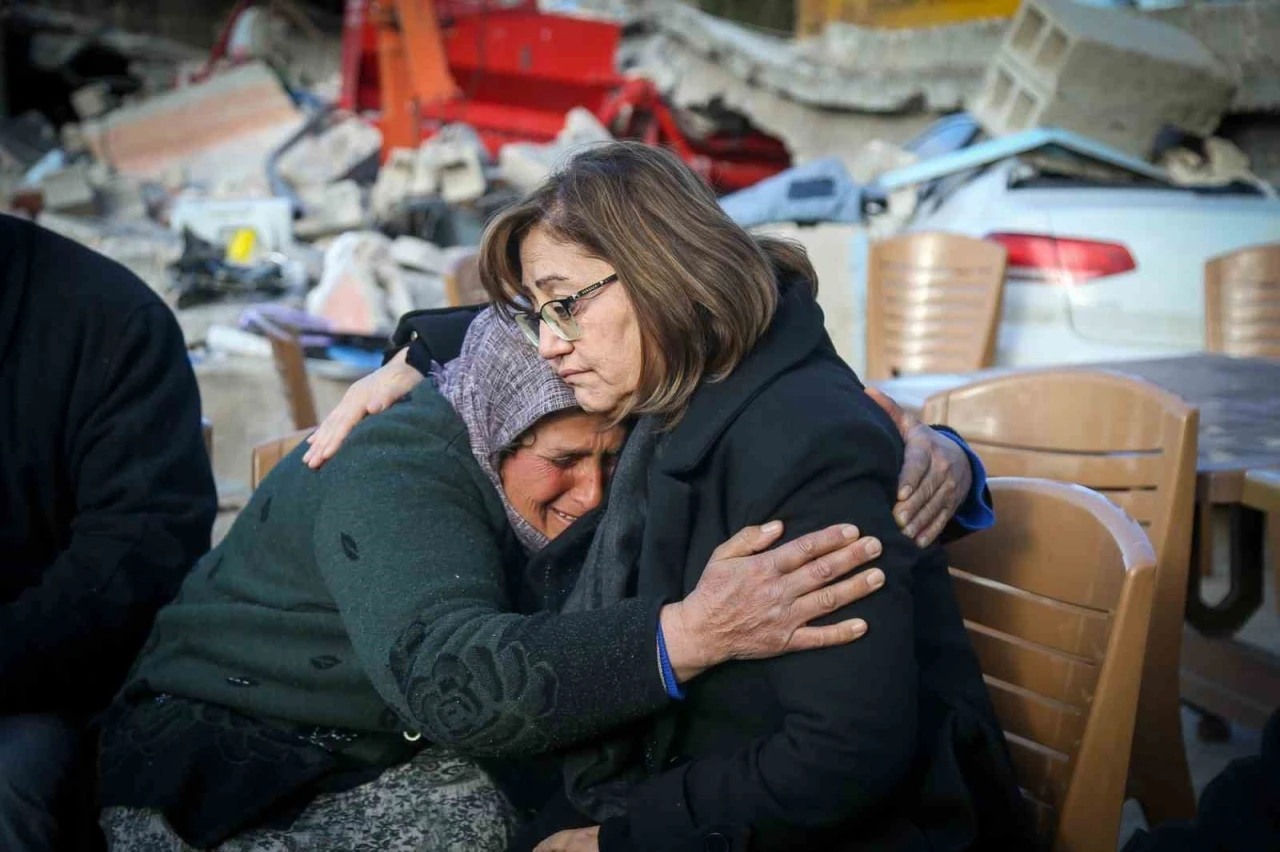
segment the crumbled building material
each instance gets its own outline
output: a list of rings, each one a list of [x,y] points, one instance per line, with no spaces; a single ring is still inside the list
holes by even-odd
[[[609,132],[590,111],[580,107],[576,107],[567,113],[565,125],[554,141],[545,144],[529,143],[509,143],[500,149],[498,157],[499,172],[506,183],[524,192],[528,192],[545,180],[555,166],[570,157],[574,151],[585,146],[612,140],[612,136]]]
[[[972,101],[971,109],[989,133],[1000,135],[1042,126],[1054,126],[1077,132],[1141,157],[1148,157],[1157,135],[1168,124],[1198,135],[1210,135],[1228,106],[1235,87],[1228,74],[1208,49],[1182,29],[1120,10],[1085,6],[1070,0],[1027,0],[1014,20],[986,76],[981,94]]]
[[[352,117],[340,121],[318,134],[305,136],[281,155],[278,162],[279,175],[296,188],[333,183],[345,177],[355,168],[379,153],[382,143],[381,131],[362,119]]]
[[[365,224],[365,211],[361,187],[354,180],[344,180],[332,184],[302,188],[299,193],[306,215],[294,223],[294,235],[301,239],[312,239],[317,237],[360,228]]]
[[[95,157],[123,173],[143,177],[160,176],[166,169],[241,137],[299,121],[301,114],[272,71],[262,63],[248,63],[212,76],[202,82],[157,95],[142,102],[111,111],[101,118],[82,124],[84,136]]]

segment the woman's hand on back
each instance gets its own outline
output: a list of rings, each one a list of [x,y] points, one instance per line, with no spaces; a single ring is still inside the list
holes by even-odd
[[[905,442],[904,459],[893,514],[900,528],[921,547],[926,547],[935,540],[968,497],[972,484],[972,471],[968,456],[956,440],[927,426],[878,389],[867,388],[866,392],[890,416]]]
[[[310,446],[302,459],[310,468],[317,469],[333,456],[351,431],[365,416],[381,412],[413,390],[425,377],[406,362],[408,351],[406,347],[379,369],[352,384],[339,402],[314,432],[306,439]]]
[[[876,538],[861,537],[856,527],[846,524],[835,525],[768,550],[783,533],[783,523],[774,521],[762,526],[745,528],[715,549],[695,589],[681,602],[664,606],[659,621],[676,680],[683,682],[713,666],[731,659],[762,659],[796,651],[833,646],[854,641],[865,633],[868,626],[859,618],[828,625],[811,627],[808,623],[868,595],[884,584],[884,574],[875,568],[841,580],[846,574],[878,557],[882,547]]]

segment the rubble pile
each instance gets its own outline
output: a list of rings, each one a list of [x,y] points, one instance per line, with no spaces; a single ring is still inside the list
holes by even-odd
[[[559,136],[545,144],[515,141],[491,149],[472,126],[449,123],[413,147],[388,147],[375,121],[333,107],[337,83],[335,45],[313,49],[282,46],[267,6],[251,6],[235,24],[219,61],[145,40],[57,21],[57,37],[39,43],[39,63],[65,62],[90,39],[110,36],[113,51],[136,54],[137,73],[125,87],[113,78],[85,79],[69,94],[69,118],[58,127],[37,112],[0,120],[0,198],[7,207],[123,262],[167,298],[197,347],[246,305],[267,302],[305,311],[334,331],[377,338],[405,311],[442,306],[457,296],[452,277],[477,244],[485,222],[497,210],[537,184],[575,150],[613,137],[593,111],[570,108]],[[1142,157],[1151,155],[1154,135],[1166,123],[1206,135],[1233,104],[1253,104],[1272,89],[1241,80],[1268,75],[1260,31],[1280,28],[1273,6],[1246,2],[1234,16],[1212,6],[1143,16],[1063,5],[1066,0],[1029,0],[1018,16],[911,29],[883,29],[830,20],[813,35],[795,39],[755,31],[669,0],[568,0],[552,6],[628,17],[617,59],[620,69],[651,79],[692,129],[701,117],[723,130],[726,115],[780,138],[799,167],[811,166],[843,190],[811,203],[829,220],[858,225],[865,210],[861,187],[917,159],[898,145],[941,114],[970,106],[991,136],[1052,123]],[[1170,174],[1189,183],[1253,179],[1246,155],[1217,139],[1196,156],[1182,148],[1160,151]],[[767,187],[734,203],[765,218],[778,202]],[[1241,32],[1241,20],[1260,27],[1231,59],[1222,55]],[[302,75],[281,68],[281,57],[308,66]]]

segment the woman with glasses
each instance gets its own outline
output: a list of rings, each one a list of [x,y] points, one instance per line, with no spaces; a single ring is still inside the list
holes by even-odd
[[[876,589],[875,572],[843,576],[874,555],[876,543],[839,524],[763,554],[779,532],[749,526],[711,555],[704,582],[676,596],[640,597],[561,617],[552,613],[574,585],[572,572],[591,535],[566,533],[579,518],[597,511],[625,433],[601,414],[587,413],[511,323],[487,310],[469,327],[461,355],[434,371],[434,382],[354,432],[344,453],[317,473],[289,456],[262,482],[222,543],[195,565],[174,601],[163,608],[123,690],[101,721],[102,823],[111,849],[133,852],[198,848],[495,852],[507,844],[512,808],[476,759],[535,755],[573,745],[671,704],[669,693],[724,660],[759,657],[853,641],[867,625],[847,618],[808,628],[807,622]]]
[[[832,619],[860,617],[874,626],[859,642],[804,655],[728,663],[672,693],[678,700],[652,718],[565,754],[558,783],[549,787],[542,811],[510,847],[544,852],[844,849],[1028,849],[1032,842],[1003,738],[967,638],[942,553],[921,530],[901,531],[893,516],[904,449],[894,425],[832,349],[815,298],[816,276],[801,248],[781,241],[750,236],[725,216],[707,186],[670,153],[637,144],[615,142],[577,155],[522,202],[500,214],[485,231],[479,260],[482,279],[494,303],[512,316],[586,411],[633,425],[566,612],[590,612],[635,595],[678,596],[701,580],[708,555],[735,526],[785,518],[788,537],[850,518],[883,542],[884,589],[837,611]],[[406,365],[393,365],[377,381],[397,388],[413,382]],[[319,433],[311,454],[326,457],[343,424]]]

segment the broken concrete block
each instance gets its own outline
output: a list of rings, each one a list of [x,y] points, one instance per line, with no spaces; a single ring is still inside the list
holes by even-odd
[[[510,143],[499,150],[499,171],[505,181],[513,187],[526,192],[531,190],[544,181],[554,168],[572,156],[575,151],[590,145],[610,141],[613,137],[591,112],[581,107],[577,107],[567,112],[565,125],[554,141],[546,144],[524,143]]]
[[[96,208],[94,190],[89,178],[89,167],[83,163],[76,163],[43,176],[38,183],[43,196],[43,208],[55,212],[86,215],[92,214]]]
[[[247,63],[210,76],[202,82],[159,94],[135,105],[122,107],[81,125],[90,148],[98,159],[108,162],[120,172],[141,177],[154,177],[175,163],[184,162],[233,141],[301,121],[301,112],[282,87],[276,74],[264,63]]]
[[[443,250],[429,241],[410,236],[399,236],[391,244],[391,258],[400,266],[415,270],[440,274],[446,270],[446,256]]]
[[[1066,0],[1027,0],[1013,21],[1000,50],[990,66],[972,110],[989,133],[998,134],[1017,132],[1039,126],[1056,126],[1086,135],[1146,158],[1159,129],[1168,124],[1198,135],[1211,134],[1231,100],[1234,84],[1216,58],[1192,36],[1178,28],[1120,10],[1086,6]]]
[[[335,331],[352,333],[373,334],[388,330],[400,313],[394,313],[384,282],[395,277],[397,268],[390,255],[391,240],[377,231],[347,232],[335,239],[326,251],[324,271],[318,286],[309,293],[306,300],[306,311],[330,320]]]
[[[390,153],[380,169],[373,187],[370,202],[372,211],[377,221],[385,220],[405,198],[410,196],[414,180],[418,153],[417,149],[395,148]]]
[[[485,148],[473,128],[463,124],[453,124],[442,128],[436,135],[422,143],[418,151],[411,194],[415,196],[438,194],[448,203],[458,203],[475,200],[484,194],[487,184],[484,172]]]
[[[96,81],[80,88],[71,94],[72,105],[77,115],[82,121],[99,117],[109,109],[110,84],[105,81]]]
[[[295,187],[332,183],[346,176],[351,170],[379,152],[382,144],[382,136],[378,128],[361,119],[352,117],[339,122],[319,134],[306,136],[282,154],[278,162],[279,175]]]
[[[403,285],[404,291],[414,310],[420,310],[442,308],[448,305],[445,292],[444,277],[439,274],[402,269],[399,277]]]
[[[362,190],[354,180],[344,180],[333,184],[308,187],[299,191],[299,197],[304,206],[305,216],[294,223],[293,231],[298,238],[308,239],[359,228],[366,222]]]
[[[476,200],[484,194],[487,185],[479,151],[473,146],[451,143],[442,152],[439,162],[438,172],[440,183],[440,195],[448,203],[458,203]]]

